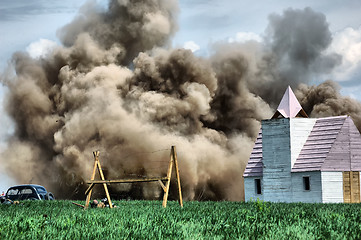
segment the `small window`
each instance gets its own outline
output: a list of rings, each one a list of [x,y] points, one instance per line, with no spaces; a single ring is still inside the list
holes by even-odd
[[[8,197],[10,195],[16,195],[20,192],[19,191],[18,189],[9,189],[7,193]]]
[[[303,179],[303,187],[305,191],[310,191],[310,177],[308,176],[304,176]]]
[[[32,189],[26,188],[25,188],[21,190],[20,193],[21,194],[32,194],[33,193]]]
[[[255,179],[255,186],[256,194],[262,194],[261,185],[261,179]]]

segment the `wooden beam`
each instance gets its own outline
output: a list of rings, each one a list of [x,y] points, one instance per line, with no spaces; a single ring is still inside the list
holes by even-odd
[[[127,179],[109,180],[91,180],[86,182],[86,183],[91,184],[101,184],[120,183],[124,183],[141,182],[152,182],[162,180],[168,180],[168,178],[166,177],[161,177],[157,178],[151,178],[131,179]]]
[[[167,203],[168,196],[169,192],[170,182],[172,170],[173,163],[174,159],[173,158],[174,156],[172,152],[174,150],[172,146],[170,156],[170,160],[167,174],[167,178],[166,189],[163,199],[163,204],[162,204],[164,208],[166,207]]]
[[[158,181],[162,188],[164,192],[166,192],[166,188],[162,181],[160,180],[158,180]]]
[[[85,195],[88,195],[91,190],[92,190],[95,185],[96,184],[91,184],[85,192]]]
[[[181,206],[182,208],[183,206],[182,193],[181,189],[180,178],[178,164],[176,151],[176,147],[174,146],[172,146],[173,159],[175,164],[175,170],[177,181],[179,197],[179,202]]]
[[[103,183],[103,185],[107,198],[109,203],[109,207],[112,208],[113,208],[112,201],[111,203],[110,195],[108,190],[107,185],[106,183]],[[98,157],[99,155],[99,151],[97,157],[97,162],[99,174],[101,178],[101,180],[103,180],[104,182],[105,178],[100,164]]]
[[[93,170],[91,177],[91,180],[94,180],[95,178],[96,171],[97,167],[97,159],[96,155],[99,155],[99,151],[95,151],[97,152],[93,152],[94,159],[94,163]],[[91,199],[92,188],[90,188],[90,190],[88,192],[86,199],[85,209],[87,209],[89,207],[90,197]]]

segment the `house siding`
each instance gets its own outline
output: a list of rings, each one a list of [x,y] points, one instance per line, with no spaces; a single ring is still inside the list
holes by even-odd
[[[263,184],[264,188],[263,195],[265,201],[282,202],[292,202],[292,187],[291,174],[290,129],[290,119],[273,119],[262,121],[263,155]]]
[[[256,200],[258,199],[263,200],[263,194],[264,190],[263,181],[262,177],[246,177],[244,178],[245,190],[245,201]],[[255,179],[261,179],[261,186],[262,194],[257,194],[256,192]]]
[[[291,152],[291,166],[292,168],[301,151],[314,125],[315,125],[316,119],[302,118],[293,118],[295,119],[290,119],[290,130]]]
[[[343,181],[342,172],[321,172],[322,186],[322,202],[325,203],[342,203],[344,202],[343,197]]]
[[[310,172],[292,173],[292,194],[293,202],[315,203],[321,203],[322,201],[322,195],[321,176],[321,172],[317,171],[313,172]],[[303,179],[304,175],[310,177],[310,190],[304,190]]]

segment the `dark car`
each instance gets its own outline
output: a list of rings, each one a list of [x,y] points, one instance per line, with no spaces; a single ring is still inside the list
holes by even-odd
[[[12,201],[19,200],[53,200],[55,199],[54,195],[50,192],[46,192],[48,191],[42,186],[33,184],[30,184],[26,185],[19,185],[11,187],[8,189],[6,194],[4,198],[2,199],[8,199]]]

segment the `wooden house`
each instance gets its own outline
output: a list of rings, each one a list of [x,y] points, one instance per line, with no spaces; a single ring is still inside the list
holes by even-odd
[[[276,202],[351,203],[360,202],[361,141],[361,135],[349,116],[343,116],[320,118],[308,118],[289,86],[273,118],[262,122],[260,130],[243,176],[245,187],[245,200],[257,199]]]

